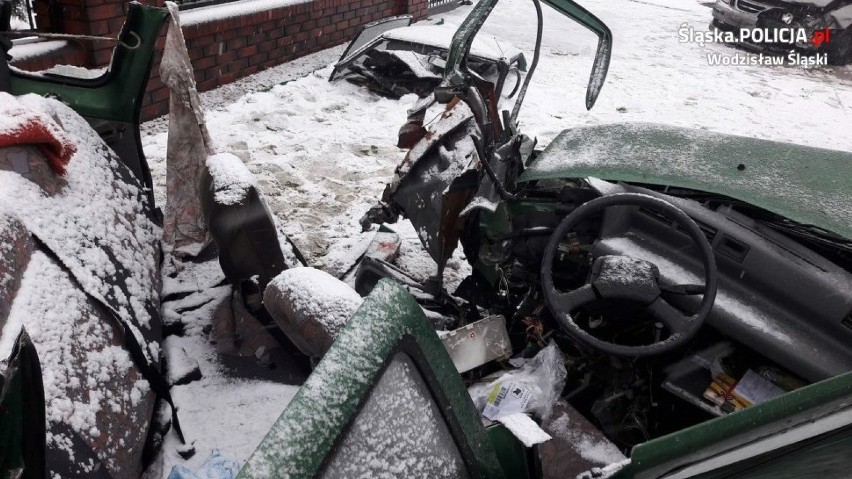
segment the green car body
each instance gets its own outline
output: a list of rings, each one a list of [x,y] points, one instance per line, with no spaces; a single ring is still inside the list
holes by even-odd
[[[403,361],[425,385],[418,404],[432,404],[435,421],[466,477],[501,478],[541,478],[542,468],[535,448],[525,448],[500,424],[484,426],[448,354],[411,294],[389,281],[382,281],[370,294],[242,469],[239,477],[342,477],[337,455],[350,448],[346,438],[359,432],[358,417],[368,406],[383,377],[396,362]],[[568,130],[554,140],[518,178],[517,184],[593,177],[607,180],[682,187],[724,195],[845,238],[852,238],[852,175],[836,174],[852,166],[852,154],[717,134],[648,125],[609,125]],[[852,372],[820,381],[764,403],[645,442],[633,448],[628,461],[587,473],[587,477],[635,478],[818,477],[826,464],[836,460],[852,471],[848,450],[852,450]],[[111,71],[102,79],[92,83],[56,82],[24,75],[13,77],[12,92],[57,95],[89,119],[133,126],[138,136],[138,115],[156,36],[167,15],[164,10],[138,6],[131,9],[129,28],[139,28],[142,45],[131,53],[116,55]],[[18,374],[3,386],[0,444],[14,455],[0,455],[0,473],[13,477],[20,470],[26,448],[13,437],[21,437],[20,413],[27,393]],[[436,96],[452,97],[465,81],[464,60],[473,38],[497,2],[481,0],[458,31],[451,48],[443,83]],[[612,46],[612,35],[603,23],[571,0],[544,0],[550,6],[582,23],[601,38],[585,104],[591,108],[604,82]],[[512,219],[533,213],[553,213],[555,204],[519,199],[500,202],[495,211],[478,217],[480,236],[495,238],[511,232]],[[474,266],[492,284],[500,280],[496,262],[489,260],[501,252],[485,243]],[[419,458],[416,442],[403,442],[397,453]],[[144,160],[137,160],[137,174],[150,185]],[[766,184],[781,178],[787,183],[785,189]],[[660,160],[672,151],[680,153],[666,162]],[[405,468],[396,477],[407,477]]]

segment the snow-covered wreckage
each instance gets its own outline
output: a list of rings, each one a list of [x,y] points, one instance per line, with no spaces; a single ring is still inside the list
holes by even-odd
[[[160,239],[162,219],[153,206],[146,166],[137,149],[106,144],[89,125],[124,121],[136,128],[132,102],[105,112],[83,101],[71,107],[30,93],[80,95],[72,86],[12,70],[0,117],[0,326],[0,471],[16,477],[139,477],[165,436],[180,435],[180,412],[169,407],[174,387],[197,379],[199,361],[170,339],[193,333],[214,345],[218,364],[235,376],[278,375],[302,386],[274,424],[243,424],[269,431],[239,471],[237,477],[532,477],[765,477],[776,475],[843,477],[848,473],[852,423],[852,153],[644,123],[589,126],[565,130],[543,150],[519,130],[518,116],[538,62],[542,39],[541,4],[531,1],[539,17],[536,51],[513,96],[500,93],[499,78],[484,78],[471,60],[476,36],[498,1],[481,0],[451,36],[436,85],[410,110],[399,141],[409,151],[377,204],[361,221],[366,230],[381,225],[365,255],[341,279],[309,266],[276,225],[253,176],[238,157],[192,144],[203,159],[186,202],[211,236],[180,248]],[[156,35],[167,12],[133,3],[125,30],[136,30],[144,44],[130,53],[117,49],[110,81],[145,78]],[[546,4],[587,28],[599,38],[584,105],[592,109],[604,86],[613,46],[612,32],[596,16],[571,0],[544,0]],[[435,276],[424,283],[394,264],[399,252],[393,222],[408,218],[435,266]],[[444,267],[460,245],[472,272],[453,292],[445,289]],[[190,83],[183,121],[172,122],[176,133],[191,127],[205,141]],[[198,269],[215,269],[220,275],[197,275]]]
[[[411,25],[412,17],[405,15],[381,20],[364,25],[336,63],[329,80],[345,79],[357,84],[363,84],[378,93],[395,98],[411,93],[426,97],[439,85],[447,58],[451,41],[458,26],[449,24],[425,24]],[[523,53],[505,42],[492,38],[487,41],[480,38],[474,40],[467,61],[471,71],[495,84],[497,95],[503,94],[510,98],[516,94],[527,66]]]

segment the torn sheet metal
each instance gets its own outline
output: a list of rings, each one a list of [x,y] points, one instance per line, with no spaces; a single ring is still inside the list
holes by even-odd
[[[409,25],[411,18],[395,17],[385,22],[366,27],[353,41],[338,61],[330,77],[330,81],[340,78],[365,86],[380,94],[394,98],[413,93],[422,97],[427,95],[440,85],[442,79],[448,53],[455,27],[451,25]],[[504,91],[509,99],[517,92],[522,76],[520,72],[526,70],[526,61],[522,52],[516,48],[494,38],[478,39],[474,40],[467,66],[472,72],[497,86],[498,97]]]
[[[374,50],[366,53],[363,64],[352,65],[349,71],[353,74],[347,77],[351,83],[363,85],[381,95],[393,98],[399,98],[407,94],[414,93],[421,97],[428,96],[441,81],[441,69],[433,65],[429,56],[403,50]]]
[[[399,28],[385,32],[382,37],[390,40],[412,44],[416,44],[448,51],[454,35],[458,29],[458,25],[450,23],[439,25],[415,25],[405,28]],[[512,45],[495,37],[489,37],[483,35],[474,38],[470,51],[470,58],[495,62],[506,59],[510,62],[516,62],[523,58],[523,53]],[[526,67],[524,59],[522,66],[523,71]]]
[[[852,24],[852,2],[850,4],[833,11],[829,14],[833,22],[838,28],[843,29],[850,27]]]
[[[525,154],[525,152],[532,151],[535,141],[525,135],[517,134],[512,138],[496,148],[488,161],[495,178],[492,178],[488,174],[482,181],[475,197],[460,215],[464,216],[476,210],[485,210],[493,213],[502,199],[501,195],[507,190],[513,189],[514,183],[522,171]],[[499,185],[494,181],[500,181]]]
[[[383,19],[363,25],[359,33],[351,41],[344,52],[338,60],[328,81],[332,81],[357,58],[383,40],[382,36],[386,31],[409,26],[414,18],[410,15],[403,15]]]
[[[423,138],[413,147],[397,170],[395,180],[390,186],[386,198],[400,207],[412,222],[423,245],[437,264],[440,273],[456,246],[461,228],[460,214],[474,195],[479,181],[480,160],[473,138],[481,138],[481,133],[475,121],[473,112],[463,101],[457,100],[451,102],[437,120],[427,126]]]

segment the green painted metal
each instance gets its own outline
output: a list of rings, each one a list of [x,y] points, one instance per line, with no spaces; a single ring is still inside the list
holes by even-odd
[[[642,479],[648,477],[656,478],[676,468],[704,459],[762,437],[785,430],[798,424],[803,424],[836,411],[852,407],[852,371],[789,393],[762,404],[750,407],[732,414],[711,420],[636,446],[631,453],[631,463],[612,479]]]
[[[44,467],[46,438],[44,404],[44,395],[42,386],[41,371],[36,351],[26,332],[22,330],[18,336],[8,358],[2,358],[0,365],[5,368],[0,373],[0,478],[28,479],[45,477]]]
[[[18,369],[14,368],[4,382],[0,380],[0,478],[9,478],[16,477],[16,471],[24,469],[23,446],[22,442],[23,434],[23,388],[21,374],[18,373]]]
[[[463,83],[466,76],[464,64],[474,38],[499,0],[480,0],[467,16],[454,35],[450,47],[444,73],[442,87],[451,88],[457,87]]]
[[[521,176],[519,183],[547,179],[597,177],[601,179],[682,187],[727,196],[773,212],[797,222],[819,227],[852,240],[852,153],[690,129],[642,123],[584,127],[567,130],[558,135]]]
[[[473,268],[482,274],[494,287],[501,279],[499,269],[506,260],[507,249],[503,241],[498,241],[494,239],[512,233],[512,218],[522,217],[533,213],[552,212],[557,208],[557,203],[540,203],[533,201],[502,201],[497,206],[494,212],[484,211],[479,217],[479,229],[482,240],[479,244],[478,254]]]
[[[128,14],[119,39],[133,46],[137,41],[131,33],[137,34],[141,42],[137,48],[130,50],[119,45],[115,48],[109,69],[102,77],[90,80],[71,79],[63,77],[42,75],[13,70],[11,80],[11,93],[17,95],[31,93],[58,98],[86,118],[108,120],[138,124],[143,100],[153,60],[155,45],[163,24],[168,17],[167,9],[147,6],[133,1],[128,5]]]
[[[529,449],[519,442],[512,432],[499,423],[494,423],[486,428],[489,440],[495,450],[506,477],[514,479],[532,479],[540,477],[540,465],[538,461],[538,456],[534,449]]]
[[[355,417],[389,359],[404,346],[417,350],[412,355],[439,405],[444,405],[443,412],[474,477],[505,478],[501,465],[465,387],[446,351],[418,305],[406,290],[392,281],[381,280],[349,322],[303,386],[287,407],[240,472],[238,478],[266,478],[270,477],[303,478],[316,477],[346,429]]]
[[[441,102],[441,91],[455,94],[464,84],[467,78],[465,62],[474,38],[499,0],[481,0],[470,12],[454,35],[449,51],[441,86],[435,95]],[[587,10],[572,0],[542,0],[542,2],[552,7],[562,14],[576,21],[597,35],[599,40],[595,61],[591,74],[586,97],[586,107],[590,110],[603,85],[607,74],[611,56],[612,44],[612,34],[608,26]],[[447,94],[442,97],[448,100]]]

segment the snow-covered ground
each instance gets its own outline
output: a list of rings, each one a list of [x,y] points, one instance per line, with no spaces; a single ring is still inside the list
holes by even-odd
[[[711,9],[694,0],[586,0],[581,3],[611,26],[615,41],[609,77],[595,108],[587,112],[584,107],[585,89],[596,45],[594,35],[545,6],[545,32],[541,58],[520,116],[522,130],[545,146],[559,131],[573,126],[631,121],[654,122],[852,151],[852,66],[805,69],[797,67],[708,66],[707,53],[734,54],[735,50],[723,45],[678,43],[678,30],[683,24],[705,30],[711,18]],[[416,97],[410,95],[398,101],[385,99],[346,82],[329,83],[330,66],[344,49],[336,47],[270,70],[202,95],[209,129],[217,151],[237,154],[255,175],[279,223],[315,266],[334,274],[342,272],[348,260],[365,249],[373,233],[362,233],[357,220],[375,201],[405,152],[395,147],[397,133]],[[196,467],[217,447],[228,457],[243,462],[297,389],[292,386],[274,386],[225,378],[219,373],[212,353],[199,359],[204,379],[175,389],[185,431],[196,442],[197,456],[185,462],[175,453],[173,440],[166,445],[166,475],[175,463]],[[502,0],[484,27],[482,34],[496,36],[524,50],[531,60],[535,34],[535,13],[529,0]],[[162,119],[143,125],[143,143],[157,186],[158,200],[163,203],[165,168],[166,122]],[[404,238],[401,266],[423,279],[435,267],[424,254],[409,223],[394,226]],[[471,7],[463,7],[434,18],[459,25]],[[467,270],[459,254],[449,265],[450,276],[457,278]],[[185,339],[193,351],[202,353],[209,347],[198,334]]]

